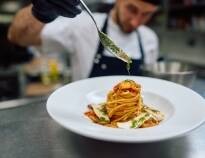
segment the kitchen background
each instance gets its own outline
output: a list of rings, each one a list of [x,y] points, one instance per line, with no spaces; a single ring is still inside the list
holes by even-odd
[[[70,81],[69,77],[69,57],[65,58],[64,53],[59,56],[54,54],[40,58],[38,52],[37,52],[31,48],[25,48],[14,45],[7,40],[7,30],[16,12],[22,7],[28,4],[30,0],[0,0],[0,76],[0,101],[26,97],[33,97],[45,95],[49,93],[62,84],[68,83]],[[200,80],[197,84],[202,85],[200,91],[205,92],[204,78],[205,60],[205,0],[164,0],[161,10],[154,16],[152,21],[148,25],[156,31],[160,40],[160,56],[165,59],[181,61],[193,65],[197,68]],[[92,11],[104,12],[108,11],[112,6],[112,0],[87,0],[86,3],[88,4]],[[49,69],[45,63],[47,63],[49,58]],[[48,77],[48,70],[51,73]],[[34,60],[34,55],[36,60]]]

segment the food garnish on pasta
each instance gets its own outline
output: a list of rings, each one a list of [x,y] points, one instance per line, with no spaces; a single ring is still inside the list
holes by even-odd
[[[150,127],[158,125],[164,118],[164,115],[159,111],[151,107],[149,107],[143,103],[143,101],[141,93],[141,85],[132,80],[124,80],[116,85],[108,94],[107,96],[107,100],[105,103],[101,103],[97,105],[93,104],[88,105],[88,109],[90,109],[84,114],[95,123],[103,125],[110,127],[119,128],[129,129],[142,128]]]

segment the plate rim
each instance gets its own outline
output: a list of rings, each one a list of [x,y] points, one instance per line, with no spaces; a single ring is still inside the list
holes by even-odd
[[[116,139],[117,138],[112,139],[105,137],[101,137],[99,134],[98,136],[92,133],[93,134],[89,134],[88,132],[82,132],[82,131],[75,128],[69,127],[65,125],[55,117],[51,111],[50,112],[49,106],[50,98],[54,97],[52,96],[54,95],[63,88],[64,88],[69,85],[75,84],[86,81],[87,80],[93,80],[101,78],[117,78],[132,77],[136,78],[136,80],[140,78],[141,79],[146,79],[157,80],[161,82],[164,82],[176,85],[186,89],[187,90],[192,92],[193,94],[202,99],[205,100],[202,96],[193,90],[189,88],[179,84],[169,81],[161,79],[149,77],[139,76],[104,76],[102,77],[97,77],[80,80],[65,85],[59,88],[50,95],[46,103],[46,108],[48,113],[55,122],[56,122],[66,129],[70,131],[79,135],[84,136],[89,138],[98,140],[111,142],[126,143],[142,143],[157,142],[172,139],[180,137],[188,134],[197,128],[201,126],[205,123],[205,117],[200,121],[196,124],[187,129],[182,131],[177,134],[163,137],[160,138],[156,137],[152,139],[138,140],[119,139],[120,138]]]

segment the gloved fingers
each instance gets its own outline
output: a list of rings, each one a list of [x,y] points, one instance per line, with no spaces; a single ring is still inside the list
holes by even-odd
[[[43,12],[39,10],[35,9],[37,8],[32,7],[32,14],[39,20],[44,23],[48,23],[52,21],[57,18],[57,15],[55,11],[49,12]]]
[[[79,0],[31,0],[33,4],[32,11],[33,15],[38,19],[43,22],[46,23],[50,22],[57,18],[59,15],[72,18],[76,16],[76,15],[81,13],[81,9],[76,6],[79,4]]]
[[[79,5],[80,1],[78,0],[66,0],[67,4],[70,5],[76,6]]]
[[[76,15],[80,14],[82,11],[80,8],[76,7],[74,8],[70,9],[72,8],[66,8],[67,11]]]
[[[67,6],[68,8],[68,6],[72,8],[73,8],[80,4],[80,1],[78,0],[40,0],[42,1],[46,1],[50,3],[56,4],[62,6]],[[32,0],[34,1],[36,0]]]
[[[65,10],[59,9],[61,10],[57,10],[58,14],[61,16],[73,18],[76,17],[77,14],[75,14],[66,10]]]
[[[57,18],[57,14],[55,10],[52,5],[46,2],[46,0],[32,0],[33,5],[32,9],[32,13],[36,18],[42,22],[47,23],[52,21]]]
[[[32,3],[35,8],[39,10],[46,11],[51,9],[52,7],[49,3],[48,4],[46,0],[31,0]]]
[[[59,14],[64,16],[71,17],[76,17],[74,16],[81,13],[81,9],[78,8],[78,7],[71,4],[69,5],[67,1],[62,1],[58,0],[54,1],[49,0],[50,2],[50,4],[54,5],[58,13],[61,13]]]

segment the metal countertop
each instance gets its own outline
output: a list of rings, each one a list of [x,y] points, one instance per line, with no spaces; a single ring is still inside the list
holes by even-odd
[[[140,144],[126,144],[105,142],[87,138],[81,136],[73,133],[63,128],[52,120],[47,113],[46,107],[45,97],[43,100],[35,101],[24,106],[6,109],[0,111],[0,158],[97,158],[137,158],[135,157],[144,158],[151,158],[149,157],[158,158],[204,158],[205,154],[205,124],[185,136],[160,142]],[[205,80],[199,78],[192,88],[205,97]],[[25,102],[20,103],[24,104]],[[0,106],[2,106],[2,102]]]

